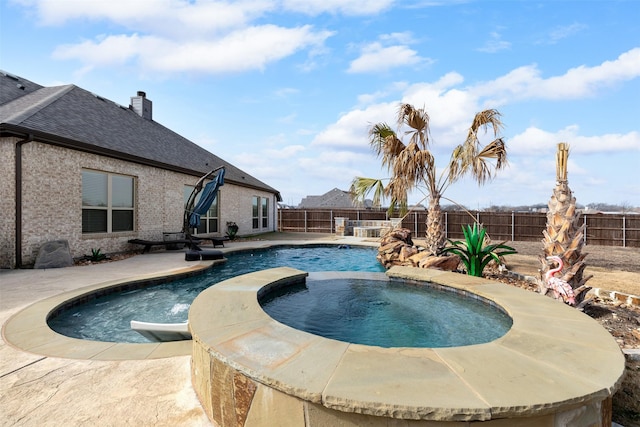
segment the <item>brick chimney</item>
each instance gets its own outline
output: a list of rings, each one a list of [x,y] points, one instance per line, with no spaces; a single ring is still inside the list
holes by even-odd
[[[137,96],[131,97],[131,103],[130,108],[143,118],[148,120],[152,120],[152,102],[146,98],[146,93],[143,91],[138,91]]]

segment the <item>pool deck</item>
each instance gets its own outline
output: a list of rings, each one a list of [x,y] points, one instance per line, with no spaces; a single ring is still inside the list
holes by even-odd
[[[184,251],[158,251],[110,263],[45,270],[0,270],[0,323],[3,329],[0,344],[0,426],[53,426],[68,425],[125,426],[212,426],[192,389],[190,374],[191,342],[132,345],[142,351],[132,351],[131,345],[94,344],[59,336],[41,327],[42,318],[47,316],[55,297],[89,287],[145,276],[175,272],[199,264],[184,261]],[[275,244],[334,243],[359,243],[360,239],[336,237],[328,234],[296,234],[297,239],[291,240],[292,234],[283,233]],[[275,242],[271,241],[226,242],[225,248],[215,248],[225,251],[264,246]],[[8,343],[4,336],[12,335],[11,340],[18,339],[31,349],[26,351]],[[33,308],[32,316],[23,316],[18,323],[12,318],[28,307]]]
[[[0,271],[0,322],[3,326],[0,344],[0,425],[25,426],[67,425],[126,426],[212,426],[193,390],[190,374],[191,342],[133,345],[93,343],[61,337],[41,326],[42,320],[55,303],[82,289],[137,278],[196,268],[199,263],[185,262],[183,251],[160,251],[133,257],[117,262],[61,269]],[[279,240],[277,244],[298,243],[335,243],[354,244],[363,241],[356,238],[309,234],[295,240]],[[271,245],[272,241],[228,242],[223,251]],[[31,311],[23,312],[29,306]]]

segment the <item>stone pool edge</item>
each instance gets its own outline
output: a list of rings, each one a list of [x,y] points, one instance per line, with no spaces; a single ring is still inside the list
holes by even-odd
[[[189,321],[193,339],[192,383],[207,414],[218,424],[225,425],[224,414],[235,404],[233,414],[255,420],[286,408],[286,414],[302,421],[317,417],[326,421],[337,414],[341,417],[390,417],[410,420],[473,421],[523,417],[552,425],[555,416],[602,418],[624,374],[624,356],[614,339],[595,321],[582,313],[548,298],[496,282],[442,271],[395,267],[387,272],[387,276],[435,283],[464,293],[475,294],[500,306],[513,318],[513,327],[504,336],[489,343],[463,347],[434,349],[384,348],[338,342],[296,330],[273,320],[260,308],[256,296],[260,289],[274,282],[302,280],[308,273],[285,267],[257,272],[227,280],[201,293],[193,303]],[[207,309],[214,300],[220,309],[213,312]],[[358,273],[363,278],[385,273]],[[354,272],[343,272],[340,276],[352,276]],[[277,408],[263,402],[277,402]]]
[[[218,261],[202,261],[191,263],[183,267],[108,281],[61,293],[34,303],[11,316],[2,326],[2,335],[7,344],[24,351],[47,356],[73,359],[106,361],[154,359],[190,355],[192,347],[190,340],[152,343],[125,343],[85,340],[66,336],[53,331],[47,324],[47,318],[60,307],[72,300],[91,294],[104,291],[134,282],[151,281],[162,278],[202,273]]]
[[[86,340],[69,337],[58,333],[49,328],[47,320],[56,309],[72,299],[132,282],[156,279],[204,271],[219,261],[185,262],[185,267],[181,267],[106,281],[65,292],[37,301],[9,317],[2,326],[1,331],[5,343],[20,350],[39,355],[72,359],[110,361],[156,359],[191,355],[192,344],[190,340],[159,343],[120,343]],[[337,241],[291,240],[273,241],[265,240],[256,240],[242,246],[218,248],[223,254],[264,249],[281,246],[338,246],[346,243],[342,240]],[[360,247],[377,247],[377,242],[359,241],[348,244]],[[182,251],[175,254],[182,256]]]

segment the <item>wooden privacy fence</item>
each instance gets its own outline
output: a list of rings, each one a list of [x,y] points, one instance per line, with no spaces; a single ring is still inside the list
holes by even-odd
[[[546,213],[512,212],[489,212],[479,211],[470,213],[455,211],[442,213],[447,239],[463,239],[462,226],[473,222],[474,218],[484,226],[493,241],[540,241],[543,237],[543,231],[546,226]],[[352,220],[388,220],[387,211],[380,210],[335,209],[331,210],[315,209],[279,209],[278,214],[278,230],[285,232],[308,232],[335,233],[335,217],[343,217]],[[582,221],[586,224],[585,243],[595,245],[633,247],[640,247],[640,215],[608,214],[582,214]],[[427,211],[412,211],[402,220],[402,227],[410,229],[415,237],[424,237],[426,228]]]

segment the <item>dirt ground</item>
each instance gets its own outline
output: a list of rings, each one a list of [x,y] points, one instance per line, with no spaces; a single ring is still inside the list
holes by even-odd
[[[640,248],[634,248],[595,246],[585,246],[582,253],[587,253],[585,275],[594,275],[587,283],[590,287],[610,291],[615,291],[630,295],[640,296]],[[627,304],[617,301],[594,297],[593,302],[584,308],[584,312],[597,321],[612,334],[622,349],[640,349],[640,306]],[[625,377],[618,391],[613,397],[613,421],[624,427],[640,427],[640,359],[627,357]],[[508,244],[518,250],[518,254],[506,256],[505,261],[509,270],[521,274],[540,278],[539,269],[541,265],[538,257],[541,252],[542,244],[537,242],[509,242]],[[511,284],[533,290],[527,283],[513,281]],[[500,280],[506,282],[505,277]]]
[[[594,275],[587,283],[591,287],[620,292],[640,296],[640,248],[628,248],[592,245],[586,245],[582,252],[587,254],[585,260],[586,266],[585,275]],[[507,256],[505,260],[509,269],[520,273],[536,277],[540,276],[539,272],[540,264],[538,257],[542,252],[542,242],[508,242],[507,244],[515,248],[519,253]]]

